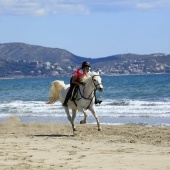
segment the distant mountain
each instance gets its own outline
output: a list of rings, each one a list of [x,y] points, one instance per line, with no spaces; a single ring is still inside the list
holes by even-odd
[[[5,43],[0,45],[0,77],[12,76],[17,74],[27,76],[31,75],[36,76],[50,76],[57,75],[64,76],[70,74],[74,70],[76,66],[81,66],[82,61],[88,61],[92,64],[92,69],[96,71],[100,71],[104,75],[127,74],[139,74],[170,73],[170,54],[166,54],[160,53],[141,55],[137,54],[119,54],[105,57],[101,58],[87,58],[75,55],[65,50],[57,48],[41,47],[43,46],[24,44],[26,43]]]
[[[21,61],[19,60],[28,61],[38,61],[44,63],[44,62],[57,63],[62,66],[71,66],[80,65],[83,61],[88,60],[93,65],[93,69],[95,66],[96,68],[114,64],[115,62],[117,63],[121,63],[127,61],[136,61],[134,60],[140,61],[144,60],[146,64],[150,64],[150,60],[158,62],[164,64],[168,64],[170,67],[170,55],[166,55],[161,53],[153,54],[142,55],[134,54],[121,54],[109,56],[101,58],[94,58],[96,59],[81,57],[73,54],[64,49],[54,48],[44,47],[36,45],[31,45],[23,43],[2,43],[4,44],[0,44],[0,60],[13,61]]]
[[[85,60],[87,60],[87,58],[80,57],[73,54],[65,50],[57,48],[52,48],[44,47],[36,45],[31,45],[23,43],[3,43],[5,44],[0,44],[0,59],[2,59],[14,61],[20,60],[31,61],[50,62],[53,63],[57,62],[60,63],[68,63],[72,64],[73,63],[78,64]]]

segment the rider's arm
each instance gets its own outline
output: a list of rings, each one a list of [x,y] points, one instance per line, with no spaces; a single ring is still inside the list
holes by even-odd
[[[77,76],[72,76],[72,83],[79,85],[79,81],[77,81]]]

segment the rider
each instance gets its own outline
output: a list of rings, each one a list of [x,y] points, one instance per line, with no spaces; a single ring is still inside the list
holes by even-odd
[[[84,83],[80,81],[81,79],[82,78],[88,74],[89,72],[90,74],[89,68],[90,70],[90,63],[86,61],[85,60],[82,64],[82,67],[81,68],[77,68],[72,74],[72,76],[70,80],[70,87],[68,92],[67,93],[64,103],[61,105],[65,107],[69,106],[67,105],[68,101],[71,96],[73,90],[76,85],[84,85]],[[97,100],[96,95],[96,94],[95,92],[95,104],[99,103],[99,104],[103,101]]]

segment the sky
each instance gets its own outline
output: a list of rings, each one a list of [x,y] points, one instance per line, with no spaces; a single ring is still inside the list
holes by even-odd
[[[77,56],[91,58],[99,58],[119,54],[135,53],[136,54],[144,54],[161,53],[170,54],[170,0],[0,0],[0,43],[19,42],[47,47],[64,49]]]

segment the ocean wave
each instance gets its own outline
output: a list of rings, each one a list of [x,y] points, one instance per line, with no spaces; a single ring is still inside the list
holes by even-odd
[[[107,100],[103,101],[101,105],[96,105],[96,112],[102,123],[124,123],[132,122],[136,123],[159,124],[170,124],[170,102],[166,102],[156,101],[157,102],[150,101],[128,100]],[[56,102],[56,103],[52,105],[48,105],[43,101],[30,101],[14,100],[9,101],[3,101],[0,105],[0,120],[4,120],[4,119],[13,115],[17,115],[21,120],[28,121],[58,121],[56,122],[64,121],[68,121],[67,116],[60,102]],[[88,121],[89,119],[93,123],[94,117],[90,111],[87,111],[88,117]],[[76,119],[79,120],[83,118],[83,113],[78,112]]]

